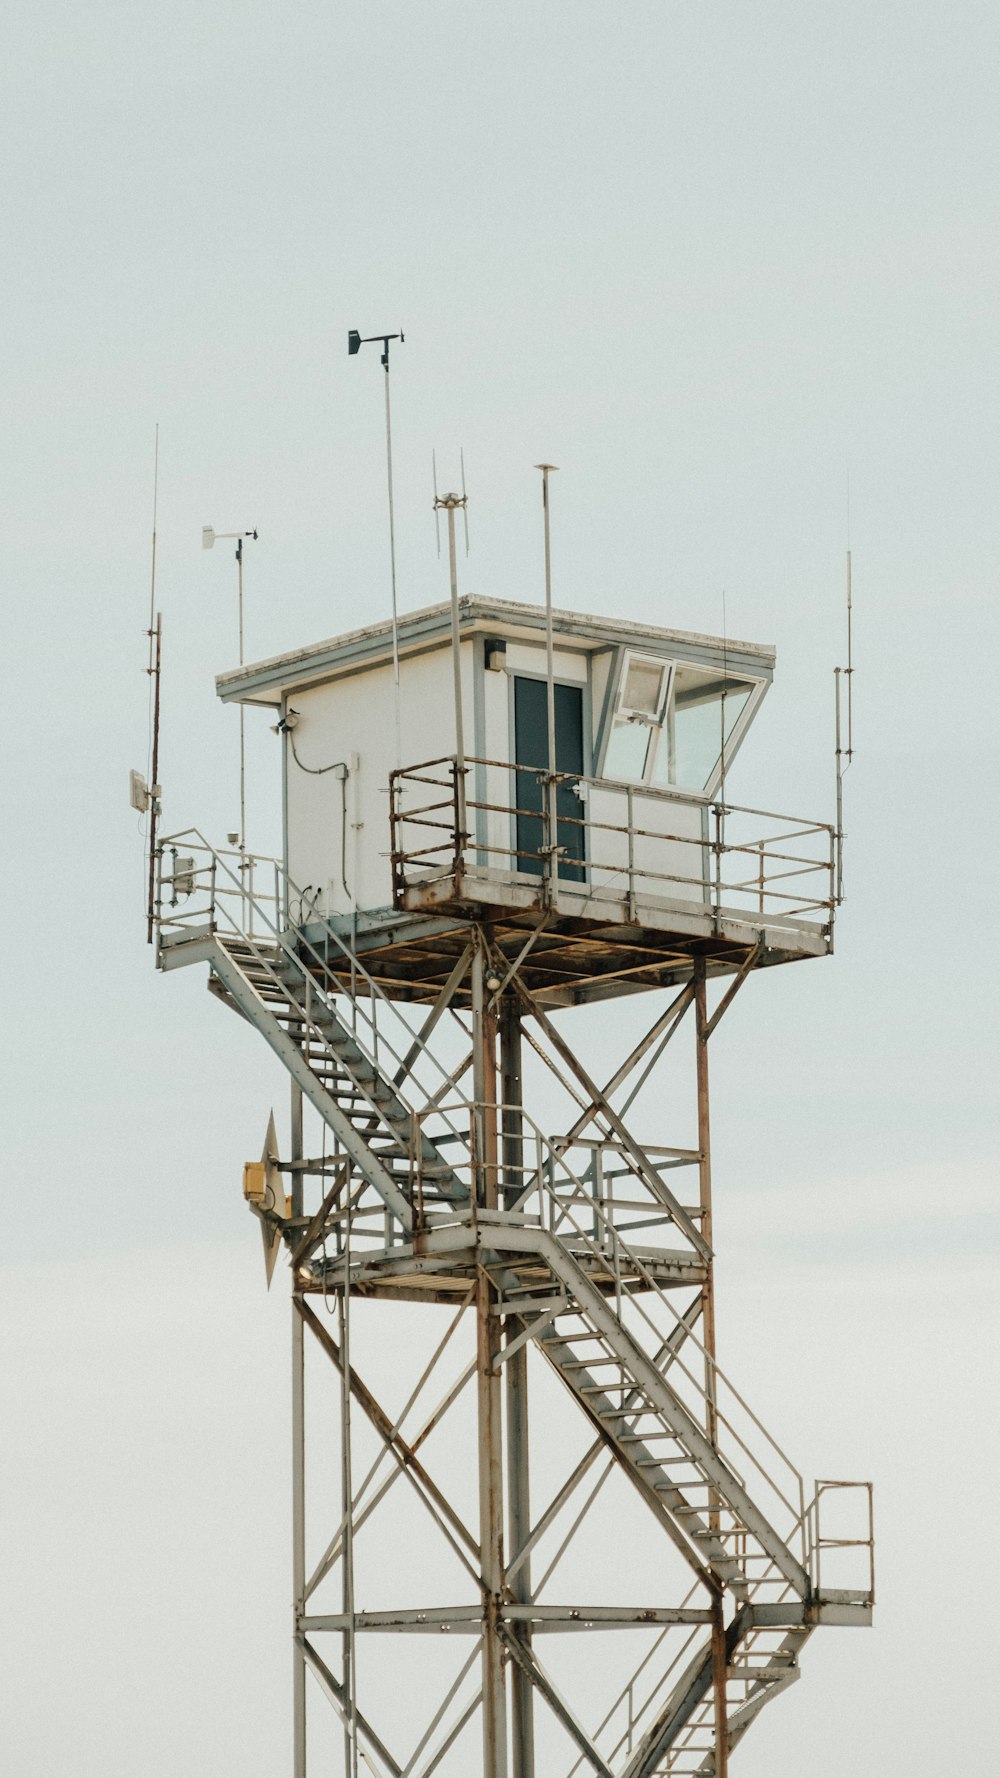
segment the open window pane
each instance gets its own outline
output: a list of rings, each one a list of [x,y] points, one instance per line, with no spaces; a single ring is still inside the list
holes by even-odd
[[[629,661],[621,703],[628,710],[656,719],[661,715],[661,691],[665,668],[661,663],[631,657]]]
[[[654,782],[696,792],[708,789],[718,770],[724,737],[728,745],[754,687],[750,681],[678,665],[675,675],[667,732],[658,752]]]
[[[610,778],[643,781],[647,752],[652,731],[644,722],[631,722],[620,718],[615,720],[608,743],[604,766],[604,775]]]

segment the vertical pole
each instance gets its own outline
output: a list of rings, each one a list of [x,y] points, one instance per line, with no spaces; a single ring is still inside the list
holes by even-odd
[[[157,834],[159,807],[159,746],[162,616],[157,612],[155,622],[155,631],[150,631],[153,664],[149,670],[153,676],[153,718],[149,844],[149,868],[147,942],[153,943],[155,912],[155,879]]]
[[[292,1456],[293,1486],[292,1519],[293,1571],[293,1778],[306,1778],[307,1766],[306,1735],[306,1662],[300,1643],[300,1621],[305,1609],[305,1495],[304,1478],[305,1461],[304,1404],[304,1322],[299,1310],[297,1298],[293,1293],[292,1310]]]
[[[385,408],[388,509],[391,583],[392,638],[394,685],[394,702],[396,761],[397,770],[401,765],[400,674],[399,669],[398,628],[394,519],[389,362],[389,348],[386,340],[382,359],[385,375]]]
[[[518,1552],[530,1533],[528,1382],[526,1344],[505,1361],[505,1387],[507,1424],[506,1461],[509,1539],[511,1551]],[[524,1184],[522,1125],[522,1073],[521,1026],[516,1001],[505,997],[500,1017],[504,1199],[506,1206],[514,1205]],[[512,1778],[534,1778],[533,1687],[528,1677],[515,1662],[511,1668]],[[516,1602],[526,1604],[531,1600],[530,1558],[526,1559],[509,1584]],[[518,1337],[524,1326],[518,1318],[506,1317],[507,1338]],[[530,1627],[518,1624],[513,1631],[525,1645],[530,1645]]]
[[[241,856],[245,847],[245,707],[241,698],[239,706],[240,740],[240,824],[239,843]],[[243,582],[243,540],[241,536],[237,543],[236,556],[238,567],[238,618],[239,640],[239,666],[244,665],[244,605]]]
[[[705,964],[703,958],[695,964],[695,1003],[700,1229],[709,1248],[714,1250],[707,1019],[707,989]],[[715,1778],[728,1778],[728,1740],[725,1625],[722,1592],[715,1592],[712,1601],[712,1656],[714,1703]],[[714,1363],[716,1356],[714,1254],[710,1252],[702,1294],[702,1338],[705,1351],[706,1430],[711,1443],[718,1444],[718,1422]],[[709,1522],[713,1529],[719,1529],[719,1512],[710,1494]]]
[[[293,1080],[291,1084],[290,1105],[291,1158],[294,1163],[301,1163],[304,1155],[303,1138],[303,1098],[302,1089]],[[291,1195],[293,1217],[303,1216],[303,1173],[300,1165],[296,1165],[293,1170]]]
[[[460,646],[460,636],[455,525],[455,502],[453,496],[446,496],[442,503],[446,506],[448,531],[451,607],[451,626],[456,738],[456,778],[460,833],[460,845],[464,847],[466,821],[465,814],[465,758]]]
[[[546,816],[543,845],[547,850],[547,890],[549,900],[553,899],[558,877],[558,795],[556,782],[557,758],[554,689],[554,647],[552,617],[549,476],[556,466],[548,464],[538,464],[542,477],[546,629],[547,735],[548,777],[544,800]]]
[[[835,898],[838,905],[843,901],[843,779],[841,729],[841,668],[834,668],[835,686],[835,751],[836,773],[836,865]]]
[[[507,1734],[503,1652],[498,1622],[504,1578],[502,1458],[502,1381],[497,1369],[500,1352],[500,1319],[492,1311],[492,1295],[489,1276],[480,1265],[477,1286],[477,1380],[480,1559],[483,1606],[482,1651],[483,1701],[483,1778],[507,1778]],[[472,1001],[476,1151],[475,1158],[475,1185],[478,1204],[487,1211],[497,1209],[496,1016],[486,1005],[484,990],[484,960],[482,936],[478,933],[471,974]]]
[[[306,1663],[299,1641],[299,1620],[305,1609],[305,1417],[304,1324],[293,1282],[292,1313],[292,1541],[293,1617],[293,1778],[306,1778],[307,1764],[306,1733]],[[293,1083],[291,1090],[291,1159],[298,1162],[303,1158],[302,1091]],[[303,1175],[299,1167],[292,1174],[292,1215],[302,1215]]]
[[[542,473],[546,630],[547,720],[548,748],[548,768],[551,775],[557,770],[554,696],[554,648],[552,618],[550,519],[549,498],[549,474],[556,467],[548,464],[538,465]]]

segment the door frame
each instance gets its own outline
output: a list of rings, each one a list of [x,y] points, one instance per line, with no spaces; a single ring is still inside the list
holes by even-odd
[[[585,679],[571,679],[557,672],[553,676],[553,684],[566,686],[581,692],[582,747],[584,767],[581,777],[593,779],[593,739],[591,655],[589,651],[580,650],[586,665]],[[516,751],[515,706],[515,680],[519,678],[547,682],[547,672],[513,667],[507,668],[508,688],[508,747],[511,757]],[[510,869],[513,874],[528,874],[517,872],[516,760],[510,757],[508,778]],[[585,845],[585,856],[577,865],[582,873],[578,884],[590,883],[588,849]],[[581,808],[586,809],[588,805],[581,802]]]

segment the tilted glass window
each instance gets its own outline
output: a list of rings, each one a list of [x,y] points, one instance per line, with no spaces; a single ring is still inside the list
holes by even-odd
[[[625,655],[616,707],[605,756],[604,771],[607,777],[641,782],[647,780],[651,769],[657,741],[666,711],[673,663],[664,660],[636,655],[630,652]]]
[[[604,757],[604,777],[701,794],[710,793],[720,773],[724,747],[728,750],[758,682],[732,674],[627,652],[621,669],[618,696]]]
[[[677,665],[665,733],[660,742],[654,769],[653,782],[661,786],[673,786],[693,792],[707,791],[720,770],[724,742],[728,748],[754,688],[754,682],[729,675]]]

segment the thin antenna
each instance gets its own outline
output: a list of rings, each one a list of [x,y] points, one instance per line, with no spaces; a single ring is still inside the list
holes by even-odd
[[[726,730],[725,713],[728,679],[727,609],[725,588],[722,592],[723,665],[723,678],[720,708],[720,803],[725,808],[726,759]]]
[[[464,448],[460,448],[460,462],[463,505],[464,537],[466,558],[469,553],[469,538],[468,515],[466,482],[464,460]]]
[[[466,815],[464,727],[460,649],[460,625],[455,528],[455,512],[466,507],[467,496],[463,489],[462,495],[452,492],[438,496],[435,492],[435,508],[446,511],[448,533],[451,610],[451,626],[456,738],[456,791],[458,843],[463,848],[466,836]]]
[[[245,539],[258,540],[258,532],[256,528],[230,533],[217,533],[212,526],[202,526],[202,549],[212,549],[218,540],[236,540],[235,558],[238,571],[238,650],[240,667],[244,666],[244,577],[243,564]],[[238,840],[241,873],[246,867],[245,848],[246,837],[245,822],[245,706],[242,697],[239,702],[240,782],[240,816]]]
[[[847,553],[847,666],[845,671],[847,680],[847,761],[849,766],[853,757],[853,725],[852,694],[853,667],[852,652],[852,614],[853,610],[852,587],[852,553],[849,547]]]
[[[154,478],[151,558],[150,609],[147,634],[149,643],[147,673],[150,678],[152,698],[151,749],[148,765],[150,780],[148,791],[150,816],[148,842],[147,943],[153,943],[155,912],[155,864],[160,792],[158,772],[159,758],[160,682],[162,630],[161,618],[155,607],[158,494],[158,423],[156,423],[154,437]]]
[[[436,452],[432,449],[432,474],[434,498],[434,511],[436,538],[437,558],[440,559],[441,548],[438,491],[436,469]]]
[[[836,777],[836,885],[835,900],[839,906],[844,900],[843,854],[844,850],[843,801],[843,779],[853,760],[853,645],[852,630],[853,608],[852,573],[852,552],[849,546],[846,553],[847,663],[845,668],[835,667],[835,755]],[[842,677],[846,679],[846,748],[842,739]]]
[[[558,471],[558,466],[547,463],[534,465],[542,474],[546,635],[547,721],[548,745],[548,764],[550,777],[555,775],[557,767],[554,697],[554,649],[552,615],[551,576],[551,549],[549,503],[549,474]]]
[[[349,355],[356,355],[363,343],[380,343],[383,348],[380,360],[385,373],[384,394],[385,400],[386,450],[389,542],[390,550],[392,647],[393,662],[396,757],[397,769],[401,766],[402,753],[401,744],[400,691],[398,625],[392,458],[390,387],[390,341],[398,339],[403,344],[405,337],[401,328],[398,333],[362,338],[357,330],[350,330],[348,338]]]
[[[151,782],[148,789],[150,811],[147,921],[147,943],[153,943],[155,911],[155,870],[160,793],[158,774],[159,768],[159,738],[162,626],[161,615],[156,613],[155,627],[150,630],[151,665],[146,669],[152,679],[153,699]]]
[[[152,531],[150,603],[149,624],[149,634],[152,635],[155,612],[155,594],[156,572],[158,490],[158,440],[159,428],[156,422],[154,437],[154,477]],[[150,650],[150,665],[152,661],[152,644]]]

